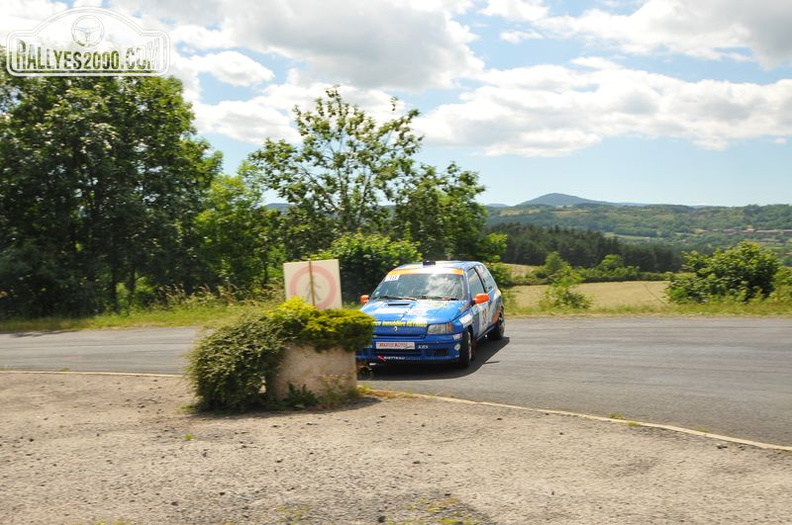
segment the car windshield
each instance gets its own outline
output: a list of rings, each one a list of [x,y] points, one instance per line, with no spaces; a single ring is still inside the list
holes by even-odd
[[[406,273],[404,274],[390,274],[384,279],[373,293],[371,299],[405,299],[464,300],[464,288],[462,275],[438,273]]]

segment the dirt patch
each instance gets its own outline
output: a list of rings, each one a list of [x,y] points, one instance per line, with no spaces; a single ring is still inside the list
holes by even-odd
[[[4,419],[0,432],[0,514],[5,524],[160,524],[335,523],[340,524],[411,523],[520,524],[531,523],[792,523],[792,454],[656,429],[518,409],[414,398],[368,399],[334,412],[261,413],[235,417],[187,415],[182,408],[193,401],[185,380],[173,377],[0,373],[0,402]]]

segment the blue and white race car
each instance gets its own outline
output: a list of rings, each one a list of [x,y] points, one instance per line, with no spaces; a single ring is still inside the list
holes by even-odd
[[[454,362],[465,369],[474,358],[477,343],[486,336],[489,340],[500,340],[504,333],[504,310],[502,294],[490,272],[482,263],[469,261],[430,261],[399,266],[388,273],[370,296],[361,296],[362,311],[375,318],[374,336],[370,346],[357,352],[357,360],[363,364],[390,362]]]

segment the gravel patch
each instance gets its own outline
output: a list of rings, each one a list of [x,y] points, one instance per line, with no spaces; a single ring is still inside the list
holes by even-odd
[[[264,524],[275,523],[342,524],[711,523],[792,523],[792,454],[660,429],[515,408],[411,397],[371,397],[331,412],[263,412],[240,416],[192,415],[183,409],[193,401],[187,382],[180,377],[76,374],[0,373],[0,474],[2,523],[16,524]]]

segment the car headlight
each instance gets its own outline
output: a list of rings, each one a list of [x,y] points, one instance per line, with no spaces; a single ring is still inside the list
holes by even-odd
[[[428,326],[427,333],[430,334],[444,334],[453,333],[454,329],[453,328],[453,323],[449,322],[450,323],[436,324],[431,324]]]

